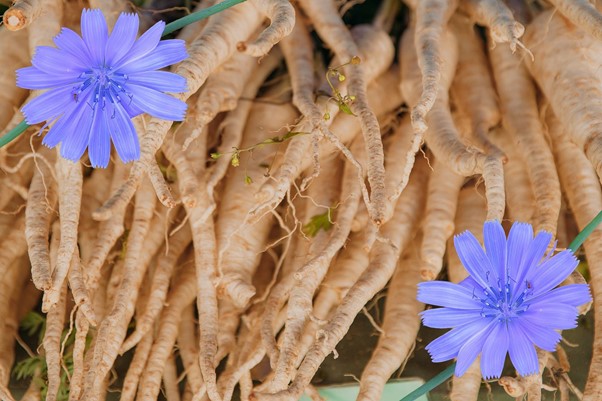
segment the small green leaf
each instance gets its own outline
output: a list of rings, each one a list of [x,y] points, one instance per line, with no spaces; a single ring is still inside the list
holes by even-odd
[[[347,104],[343,102],[339,102],[338,105],[340,110],[346,114],[355,116],[351,109]]]
[[[214,159],[215,160],[221,157],[222,155],[222,154],[218,152],[215,152],[210,154],[211,159]]]
[[[16,379],[20,380],[33,377],[38,369],[41,371],[45,369],[46,365],[45,361],[43,357],[38,355],[34,357],[30,357],[18,362],[13,369],[13,374]]]
[[[307,236],[314,237],[317,235],[320,230],[327,231],[331,229],[333,224],[331,221],[331,214],[333,209],[329,208],[325,213],[312,216],[307,224],[303,226],[303,231]]]
[[[296,136],[309,134],[307,132],[291,131],[283,135],[282,140],[287,140]]]
[[[26,332],[28,336],[33,336],[38,333],[39,342],[41,343],[45,332],[46,320],[44,316],[36,312],[30,311],[25,316],[21,321],[20,325],[22,329]]]
[[[245,178],[244,179],[246,184],[249,185],[253,183],[253,181],[251,177],[249,175],[245,174]]]

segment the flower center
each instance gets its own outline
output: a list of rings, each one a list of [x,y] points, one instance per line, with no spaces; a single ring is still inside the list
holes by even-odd
[[[526,281],[524,290],[516,298],[512,293],[512,286],[508,283],[503,286],[504,288],[500,286],[496,289],[492,287],[486,289],[482,289],[482,294],[478,297],[475,293],[475,298],[478,298],[483,305],[483,309],[481,312],[481,317],[492,317],[500,320],[506,322],[516,318],[526,311],[529,307],[529,303],[525,303],[525,298],[533,292],[531,284]],[[506,281],[510,281],[509,277]]]
[[[78,102],[81,95],[88,90],[92,92],[92,97],[88,104],[93,110],[100,104],[103,110],[109,104],[122,103],[124,96],[130,104],[133,96],[124,87],[128,79],[128,75],[113,71],[111,67],[101,66],[103,67],[92,68],[91,70],[81,73],[79,77],[80,84],[74,87],[72,93],[74,101]]]

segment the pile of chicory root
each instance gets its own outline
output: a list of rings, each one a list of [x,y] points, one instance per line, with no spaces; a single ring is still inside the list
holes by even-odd
[[[361,375],[359,401],[378,400],[388,378],[412,355],[424,305],[416,301],[416,283],[437,278],[445,265],[448,279],[456,283],[466,276],[449,238],[467,229],[480,236],[485,220],[524,221],[555,234],[561,249],[602,209],[602,15],[586,0],[517,1],[485,0],[384,0],[371,24],[347,26],[340,15],[356,3],[334,0],[250,0],[181,30],[177,36],[187,42],[189,58],[171,69],[187,79],[189,92],[175,95],[189,104],[186,120],[180,124],[140,115],[134,121],[141,139],[141,160],[125,165],[115,156],[107,169],[91,169],[86,159],[74,164],[41,145],[37,125],[0,151],[0,399],[12,400],[8,382],[14,373],[31,381],[26,400],[102,400],[113,387],[115,362],[130,349],[133,355],[127,369],[119,368],[121,401],[154,400],[163,392],[168,401],[193,400],[229,401],[236,390],[243,400],[296,401],[304,392],[319,400],[311,381],[324,359],[332,353],[364,306],[386,286],[387,298],[378,344]],[[126,0],[23,0],[7,11],[0,32],[0,135],[23,120],[19,108],[38,93],[16,88],[14,70],[29,65],[36,46],[50,45],[62,25],[77,30],[83,7],[101,8],[112,25],[120,11],[133,11]],[[585,400],[602,400],[602,230],[596,230],[584,245],[594,296],[595,334],[590,372],[584,390],[571,385],[565,351],[539,353],[540,375],[501,378],[499,382],[511,396],[540,400],[542,388],[556,387],[563,401],[573,392]],[[451,400],[476,401],[481,382],[478,360],[462,378],[453,377]],[[24,328],[40,335],[38,348],[20,341]],[[15,363],[15,350],[26,347],[30,363]],[[207,8],[213,0],[201,0],[196,9]],[[574,272],[571,282],[585,280]]]

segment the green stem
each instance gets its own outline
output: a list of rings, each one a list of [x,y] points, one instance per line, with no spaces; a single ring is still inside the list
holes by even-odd
[[[456,363],[452,363],[449,367],[409,394],[399,401],[412,401],[432,390],[450,378],[453,374],[455,369]],[[575,252],[577,251],[587,238],[602,221],[602,211],[600,211],[596,217],[589,223],[583,229],[570,244],[568,248]]]
[[[213,15],[233,6],[245,1],[247,0],[224,0],[223,2],[219,3],[200,11],[196,12],[167,24],[164,30],[163,35],[164,36],[182,28],[187,25],[192,23],[203,19]]]
[[[25,131],[29,126],[25,121],[21,121],[18,125],[6,134],[4,136],[0,137],[0,148],[4,146],[9,143]]]
[[[602,221],[602,211],[589,223],[584,228],[575,238],[570,244],[568,248],[575,252],[576,252],[578,248],[582,245],[587,238],[593,231]]]
[[[427,382],[400,400],[401,401],[411,401],[415,400],[421,396],[432,390],[438,386],[443,383],[451,377],[455,371],[456,363],[454,362],[444,370],[432,378]]]
[[[247,0],[225,0],[222,2],[214,5],[174,21],[166,25],[162,35],[165,36],[190,24],[201,20],[234,6]],[[21,121],[16,127],[0,138],[0,148],[11,142],[26,130],[29,126],[25,121]]]

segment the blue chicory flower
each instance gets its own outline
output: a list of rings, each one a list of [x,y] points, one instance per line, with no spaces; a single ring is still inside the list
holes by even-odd
[[[55,122],[43,140],[43,144],[51,148],[61,143],[61,156],[74,161],[79,160],[87,148],[92,167],[107,167],[109,160],[112,141],[121,160],[127,162],[139,159],[140,149],[137,134],[130,119],[144,112],[161,119],[182,121],[186,111],[186,103],[166,94],[186,91],[186,80],[177,74],[157,70],[181,61],[187,57],[184,40],[160,40],[166,23],[160,21],[137,39],[139,19],[135,14],[121,13],[110,35],[101,10],[83,10],[81,20],[82,37],[66,27],[53,39],[57,47],[41,46],[37,48],[30,67],[17,70],[17,86],[34,90],[49,89],[22,108],[27,124],[32,125],[46,121],[47,125]]]
[[[538,361],[534,345],[544,350],[553,351],[561,337],[557,330],[575,328],[578,314],[577,307],[591,300],[588,284],[573,284],[555,288],[578,266],[578,260],[569,249],[552,256],[553,250],[545,254],[552,237],[551,233],[539,232],[534,239],[531,225],[524,223],[514,223],[507,238],[500,223],[496,221],[485,222],[483,233],[485,250],[471,232],[466,232],[454,237],[454,244],[459,257],[470,276],[458,284],[440,281],[419,283],[418,300],[424,303],[443,307],[422,312],[423,325],[434,328],[453,328],[450,331],[430,343],[426,348],[435,363],[457,358],[455,374],[460,377],[481,353],[481,374],[485,379],[500,378],[507,352],[519,375],[525,376],[538,372]]]

